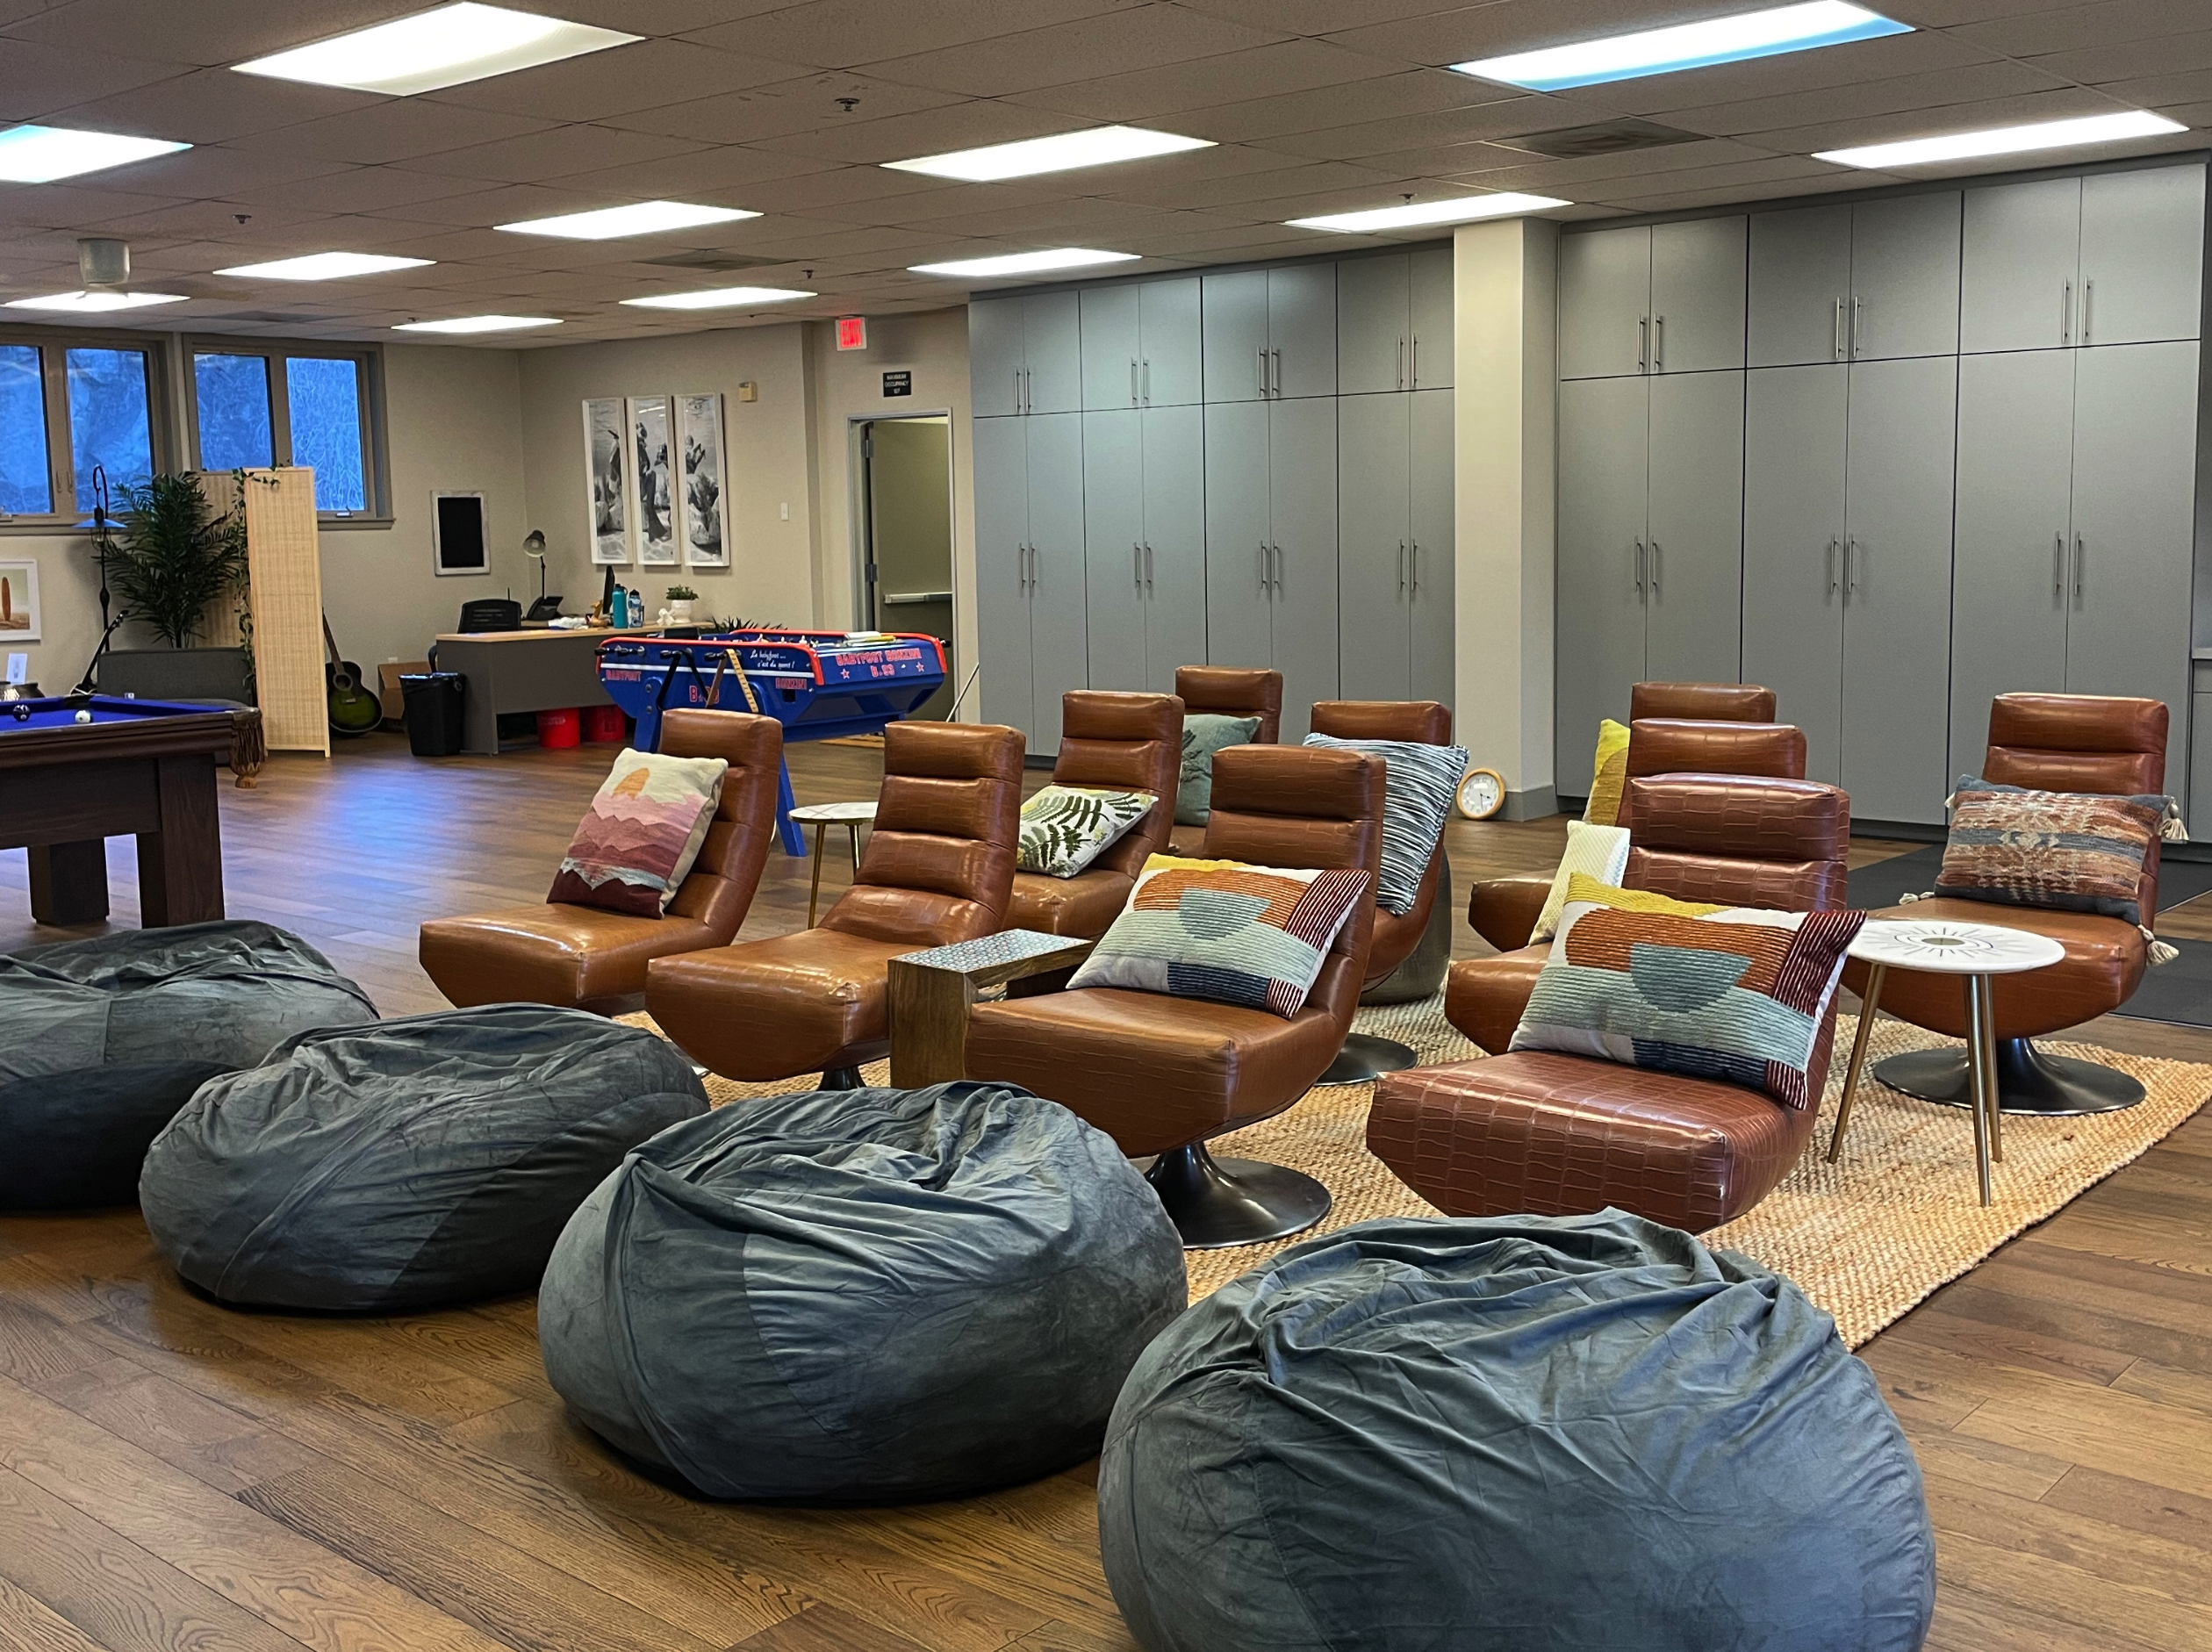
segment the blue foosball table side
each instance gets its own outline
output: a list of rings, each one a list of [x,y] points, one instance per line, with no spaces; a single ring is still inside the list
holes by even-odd
[[[915,711],[944,683],[947,672],[941,641],[927,635],[858,636],[840,632],[789,629],[749,629],[695,638],[627,637],[607,639],[598,648],[597,672],[607,693],[636,724],[633,744],[640,751],[658,751],[662,714],[672,707],[692,707],[749,711],[779,720],[786,743],[877,733]],[[786,762],[780,775],[777,817],[780,846],[792,857],[805,854],[804,837],[789,814],[795,801]]]

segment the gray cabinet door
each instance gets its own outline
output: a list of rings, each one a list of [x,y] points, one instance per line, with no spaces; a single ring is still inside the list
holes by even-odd
[[[1209,404],[1261,399],[1267,394],[1268,273],[1263,269],[1202,277],[1203,341],[1204,398]]]
[[[1133,409],[1082,414],[1084,546],[1088,679],[1092,686],[1105,690],[1140,690],[1146,679],[1146,610],[1142,546],[1145,532],[1146,480],[1141,412]]]
[[[1733,216],[1658,225],[1650,229],[1651,370],[1655,372],[1678,372],[1742,368],[1745,361],[1745,320],[1747,219]]]
[[[1030,614],[1027,587],[1028,489],[1025,421],[1008,417],[973,420],[973,459],[977,558],[977,606],[980,667],[980,714],[982,720],[1031,731],[1033,703]],[[996,306],[977,304],[970,312]]]
[[[976,417],[1017,414],[1022,411],[1022,371],[1023,361],[1023,322],[1020,299],[975,300],[969,305],[972,413]]]
[[[1980,772],[1991,699],[2011,691],[2065,691],[2067,606],[2063,588],[2070,525],[2076,351],[2040,349],[1968,356],[1960,359],[1949,767],[1952,773]]]
[[[1646,675],[1654,681],[1734,681],[1740,680],[1744,374],[1726,371],[1664,376],[1650,384],[1647,535]]]
[[[2201,842],[2212,836],[2212,693],[2193,692],[2194,715],[2190,729],[2191,737],[2187,819],[2193,841]],[[2177,743],[2170,725],[2167,784],[2170,791],[2177,786],[2174,758]]]
[[[1935,357],[1857,363],[1850,369],[1847,486],[1842,784],[1851,793],[1855,818],[1940,823],[1951,778],[1947,772],[1949,662],[1957,357]]]
[[[2092,345],[2198,338],[2201,326],[2205,168],[2196,165],[2092,175],[2081,180],[2081,316],[2079,342]]]
[[[1338,408],[1338,493],[1340,689],[1347,700],[1401,700],[1410,693],[1411,520],[1411,393],[1344,398]]]
[[[1144,405],[1153,406],[1196,405],[1203,399],[1200,279],[1190,277],[1144,284],[1138,286],[1140,325],[1140,389]]]
[[[1269,408],[1252,400],[1208,404],[1203,409],[1207,661],[1214,664],[1251,668],[1272,665],[1272,588],[1270,581]]]
[[[1025,390],[1024,412],[1031,413],[1074,413],[1082,407],[1080,311],[1078,293],[1073,291],[1030,297],[1018,300],[1023,307]]]
[[[1146,660],[1143,686],[1152,692],[1173,693],[1175,669],[1207,661],[1207,614],[1203,408],[1196,405],[1149,409],[1143,413],[1144,521]]]
[[[1332,396],[1337,393],[1337,320],[1336,265],[1327,262],[1311,262],[1267,270],[1268,347],[1274,360],[1275,393],[1280,397]]]
[[[1651,231],[1647,227],[1636,227],[1564,234],[1560,238],[1558,287],[1558,372],[1563,379],[1636,375],[1644,371],[1648,357],[1648,325],[1651,268]]]
[[[1140,377],[1139,286],[1122,285],[1086,290],[1079,294],[1082,408],[1088,411],[1133,408],[1140,405]]]
[[[1807,779],[1839,784],[1842,770],[1843,610],[1841,586],[1850,369],[1842,363],[1755,370],[1747,375],[1742,611],[1742,677],[1776,692],[1778,719],[1803,729],[1807,743]]]
[[[2079,293],[2078,277],[2081,179],[2065,177],[1968,190],[1964,192],[1959,348],[1967,353],[2052,348],[2072,342]]]
[[[1414,389],[1450,388],[1454,381],[1454,254],[1450,248],[1419,250],[1410,255],[1410,298],[1411,337],[1409,348],[1409,383]]]
[[[1411,338],[1410,255],[1393,254],[1341,261],[1338,266],[1338,389],[1342,395],[1387,392],[1408,389],[1408,353]]]
[[[1057,754],[1061,733],[1061,694],[1088,685],[1081,414],[1061,413],[1027,419],[1030,537],[1031,545],[1031,626],[1032,653],[1033,727],[1028,749],[1045,757]]]
[[[1556,733],[1560,790],[1572,794],[1584,785],[1599,719],[1627,720],[1630,686],[1645,675],[1645,606],[1639,551],[1646,521],[1649,378],[1631,377],[1572,380],[1560,386],[1556,584]]]
[[[1453,396],[1448,388],[1416,391],[1411,399],[1411,698],[1455,704],[1455,498]]]
[[[2077,539],[2067,639],[2066,690],[2072,693],[2160,698],[2170,705],[2170,782],[2179,785],[2189,684],[2196,410],[2198,404],[2199,345],[2191,341],[2095,348],[2076,352],[2072,524]]]
[[[1338,697],[1339,692],[1336,470],[1338,399],[1317,396],[1278,402],[1269,408],[1270,539],[1277,549],[1272,664],[1284,675],[1282,738],[1287,743],[1301,740],[1309,729],[1311,707],[1316,700]]]
[[[1849,320],[1852,358],[1861,360],[1957,354],[1958,344],[1961,241],[1961,198],[1957,191],[1945,191],[1857,204],[1853,209],[1851,315]]]
[[[1841,361],[1846,356],[1843,315],[1851,291],[1851,207],[1835,205],[1753,214],[1749,219],[1747,312],[1747,361],[1751,368]]]

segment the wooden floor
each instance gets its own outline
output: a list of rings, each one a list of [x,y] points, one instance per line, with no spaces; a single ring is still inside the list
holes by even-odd
[[[1131,1647],[1099,1575],[1088,1471],[969,1501],[886,1512],[772,1511],[686,1500],[623,1470],[564,1417],[540,1368],[528,1300],[397,1320],[344,1321],[232,1313],[186,1295],[156,1260],[135,1213],[0,1220],[0,1652],[688,1652],[742,1647],[748,1652],[1089,1652]],[[1942,1588],[1933,1645],[1955,1652],[2170,1652],[2212,1646],[2212,1117],[2203,1117],[1918,1310],[1864,1350],[1919,1450],[1938,1534]],[[257,790],[223,797],[231,909],[302,932],[366,986],[388,1016],[443,1007],[413,959],[420,918],[538,899],[608,756],[606,749],[418,763],[394,736],[375,736],[323,762],[278,758]],[[1564,828],[1556,822],[1451,827],[1455,879],[1551,866]],[[796,752],[794,777],[802,801],[871,795],[879,764],[867,749],[809,747]],[[2212,1032],[2108,1018],[2076,1035],[2148,1052],[2212,1062]],[[775,934],[804,923],[806,866],[774,856],[745,934]],[[22,853],[0,856],[0,949],[60,937],[28,923]],[[112,855],[118,923],[137,921],[127,846]],[[2166,933],[2212,935],[2212,921],[2186,908],[2160,920]],[[1854,857],[1877,859],[1906,845],[1864,843]],[[845,880],[833,844],[824,890]],[[1461,924],[1459,952],[1487,950]]]

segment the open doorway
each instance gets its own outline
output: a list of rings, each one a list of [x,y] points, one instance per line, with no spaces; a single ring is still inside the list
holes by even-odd
[[[859,431],[861,483],[861,622],[880,630],[931,635],[943,642],[948,669],[945,685],[910,715],[916,720],[942,720],[948,715],[959,676],[954,657],[955,618],[952,571],[952,513],[948,418],[941,413],[862,421]]]

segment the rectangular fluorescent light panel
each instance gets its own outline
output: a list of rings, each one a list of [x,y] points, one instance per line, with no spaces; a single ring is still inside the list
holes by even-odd
[[[397,96],[432,91],[631,43],[642,37],[527,12],[465,0],[233,66],[237,72]]]
[[[218,269],[215,274],[227,277],[305,281],[317,281],[380,273],[396,269],[425,266],[434,262],[425,259],[334,251]]]
[[[883,164],[888,169],[967,181],[996,181],[1137,160],[1213,146],[1210,140],[1122,126],[1110,126]]]
[[[393,330],[451,334],[462,334],[502,332],[561,325],[561,319],[487,314],[399,324]]]
[[[496,226],[505,232],[592,241],[636,236],[757,218],[759,212],[661,200],[640,203]]]
[[[1368,233],[1475,221],[1492,218],[1519,215],[1572,205],[1565,200],[1531,194],[1500,192],[1491,194],[1289,220],[1289,226],[1346,233]]]
[[[954,277],[987,277],[1037,273],[1135,260],[1139,255],[1083,248],[1058,248],[908,267],[911,272]]]
[[[1884,169],[2052,148],[2096,144],[2186,131],[2181,124],[2146,111],[2128,112],[1996,128],[1814,154],[1813,158],[1848,167]]]
[[[1540,91],[1596,84],[1912,32],[1911,27],[1841,0],[1815,1],[1454,65],[1459,73]]]
[[[712,309],[763,305],[816,297],[813,291],[750,286],[734,287],[653,295],[620,301],[629,306],[679,310]]]
[[[185,301],[187,295],[118,291],[111,290],[90,290],[53,294],[10,301],[6,307],[81,313],[105,312]]]
[[[184,150],[192,146],[183,142],[24,124],[0,133],[0,181],[31,183],[49,182]]]

